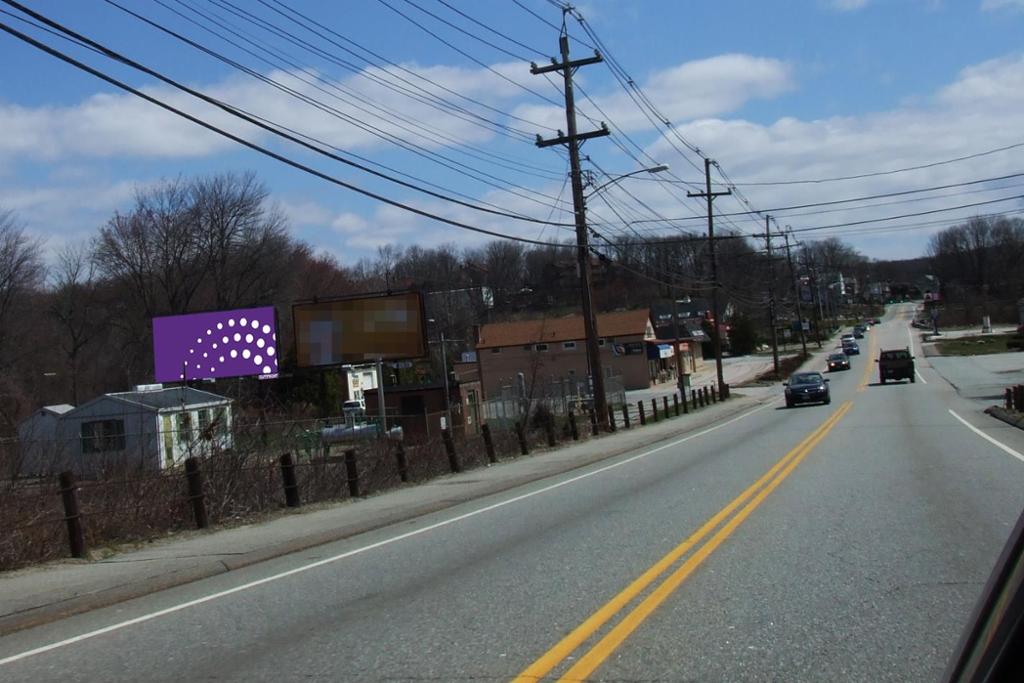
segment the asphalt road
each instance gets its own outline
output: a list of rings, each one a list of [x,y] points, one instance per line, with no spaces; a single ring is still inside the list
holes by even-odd
[[[0,681],[240,680],[251,681],[425,680],[448,681],[534,680],[733,681],[935,680],[940,676],[1003,543],[1024,504],[1024,433],[998,426],[957,393],[920,357],[918,382],[878,385],[873,359],[879,347],[907,346],[910,307],[893,310],[865,339],[850,371],[831,375],[832,405],[783,409],[781,400],[747,413],[714,431],[620,457],[409,522],[9,636],[0,641]],[[1004,445],[1009,451],[978,435],[968,424]]]

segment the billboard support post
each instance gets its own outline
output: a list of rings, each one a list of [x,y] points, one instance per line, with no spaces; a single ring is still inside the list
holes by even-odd
[[[381,422],[381,434],[382,438],[386,438],[387,434],[387,429],[386,410],[384,394],[383,365],[382,357],[378,357],[376,365],[377,373],[377,394],[380,420]]]

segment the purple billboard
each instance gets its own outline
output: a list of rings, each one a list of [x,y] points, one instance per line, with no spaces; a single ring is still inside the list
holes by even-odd
[[[261,307],[153,318],[155,381],[160,382],[276,374],[278,370],[278,357],[275,308]]]

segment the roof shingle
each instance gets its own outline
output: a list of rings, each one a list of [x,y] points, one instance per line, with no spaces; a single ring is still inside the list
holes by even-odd
[[[520,346],[530,344],[582,340],[586,338],[582,315],[571,315],[530,320],[484,324],[480,330],[480,339],[477,345],[478,349],[497,347]],[[649,308],[606,313],[597,315],[597,332],[599,337],[618,337],[645,334],[649,320]]]

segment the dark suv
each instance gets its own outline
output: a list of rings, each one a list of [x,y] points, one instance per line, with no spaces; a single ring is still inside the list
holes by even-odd
[[[879,373],[880,383],[885,384],[887,380],[908,379],[911,383],[915,382],[915,371],[914,358],[908,348],[898,349],[882,350],[879,357],[876,361],[879,365]]]

